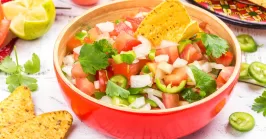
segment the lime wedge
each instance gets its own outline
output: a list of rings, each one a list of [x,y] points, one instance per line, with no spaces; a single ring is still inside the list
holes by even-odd
[[[12,20],[11,23],[10,27],[11,31],[19,37],[26,40],[32,40],[38,38],[42,36],[49,30],[55,19],[55,8],[54,4],[52,0],[15,0],[17,1],[13,1],[3,4],[3,7],[4,13],[7,19]]]

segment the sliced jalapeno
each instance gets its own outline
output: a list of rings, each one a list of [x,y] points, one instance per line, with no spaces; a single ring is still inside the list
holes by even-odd
[[[253,129],[255,125],[255,121],[252,115],[249,114],[245,112],[236,112],[232,114],[231,114],[229,118],[229,122],[232,127],[237,130],[242,132],[246,132],[251,130]]]
[[[142,97],[142,95],[129,95],[128,100],[128,101],[130,104],[134,102],[137,98]]]
[[[248,71],[248,73],[252,78],[261,83],[264,83],[265,85],[266,81],[266,65],[260,62],[254,62],[249,66]]]
[[[138,94],[140,94],[143,90],[145,88],[129,88],[128,91],[129,91],[131,95]]]
[[[125,76],[121,75],[116,75],[114,76],[110,79],[110,80],[115,83],[119,86],[123,88],[126,88],[127,84],[127,78]]]
[[[245,34],[241,34],[243,35],[238,35],[237,37],[238,41],[240,44],[241,50],[245,52],[253,52],[257,51],[257,45],[252,36]]]
[[[240,75],[240,79],[250,79],[250,77],[248,73],[249,64],[245,63],[241,63]]]
[[[152,71],[150,71],[148,66],[146,65],[142,68],[141,72],[145,73],[146,74],[150,73]]]
[[[122,106],[128,106],[129,104],[129,102],[127,101],[128,100],[120,97],[115,96],[113,97],[112,98],[112,103],[113,105]]]
[[[148,55],[150,60],[154,60],[155,58],[156,50],[154,49],[152,49],[149,54],[150,55]]]
[[[94,94],[95,98],[99,100],[100,99],[107,94],[104,92],[95,92]]]
[[[171,87],[170,85],[166,86],[165,84],[161,82],[161,80],[157,78],[156,81],[156,85],[162,92],[169,93],[177,93],[183,90],[186,84],[186,80],[184,80],[178,85],[180,86],[175,86]]]
[[[146,103],[148,103],[152,106],[151,107],[155,108],[159,106],[152,100],[150,99],[145,99]]]

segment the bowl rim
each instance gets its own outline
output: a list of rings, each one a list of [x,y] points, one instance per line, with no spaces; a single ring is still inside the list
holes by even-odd
[[[233,73],[232,74],[228,81],[223,86],[213,93],[207,97],[201,100],[185,105],[173,108],[166,109],[160,110],[137,110],[111,105],[100,101],[84,93],[74,86],[64,75],[59,64],[58,55],[58,51],[60,42],[65,33],[68,29],[70,27],[81,18],[91,12],[99,8],[118,3],[123,2],[127,2],[129,1],[120,0],[116,0],[118,1],[114,1],[94,7],[88,10],[83,14],[77,17],[65,26],[63,30],[60,33],[56,40],[54,50],[54,61],[55,71],[60,76],[56,78],[61,78],[66,85],[71,88],[74,92],[78,94],[84,98],[92,102],[110,109],[126,112],[138,114],[159,114],[168,113],[185,110],[202,104],[213,99],[224,91],[233,83],[238,76],[240,69],[241,57],[241,53],[240,46],[234,34],[230,28],[221,20],[217,17],[209,12],[205,10],[193,5],[189,3],[183,2],[181,1],[184,6],[192,8],[202,12],[205,14],[218,21],[218,22],[229,34],[233,41],[233,42],[236,46],[235,51],[236,49],[235,60],[236,60]]]

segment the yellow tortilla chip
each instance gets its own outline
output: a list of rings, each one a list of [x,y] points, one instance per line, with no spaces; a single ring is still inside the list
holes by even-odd
[[[66,111],[56,111],[58,112],[53,112],[42,114],[24,122],[15,124],[0,130],[0,138],[3,139],[19,139],[17,138],[26,139],[62,139],[65,137],[68,130],[72,124],[73,119],[70,113]]]
[[[22,122],[35,116],[34,111],[34,105],[32,101],[31,94],[30,90],[27,87],[21,86],[17,88],[16,88],[12,94],[7,98],[1,102],[0,103],[0,129],[4,127],[15,123]]]
[[[178,43],[181,39],[186,38],[182,36],[184,34],[187,36],[192,36],[198,32],[199,32],[199,27],[195,27],[194,23],[192,27],[188,27],[190,26],[192,21],[189,16],[181,2],[178,0],[166,0],[153,9],[144,19],[140,25],[135,33],[135,36],[141,35],[145,37],[151,41],[154,45],[155,46],[159,46],[162,40],[166,40]]]
[[[198,32],[200,32],[199,26],[197,22],[196,21],[192,21],[186,28],[184,34],[182,36],[181,40],[188,39],[192,37]],[[196,33],[194,32],[197,31]]]
[[[248,0],[251,2],[263,7],[266,8],[266,0]]]

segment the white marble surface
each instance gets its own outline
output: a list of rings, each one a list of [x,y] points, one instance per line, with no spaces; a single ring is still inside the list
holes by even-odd
[[[76,16],[81,15],[89,7],[82,7],[74,4],[69,0],[53,0],[57,6],[73,7],[71,10],[58,10],[56,20],[50,31],[41,38],[34,41],[27,41],[19,40],[16,45],[19,57],[19,61],[22,65],[26,60],[31,58],[31,53],[36,53],[40,56],[42,68],[40,74],[34,75],[38,80],[39,90],[33,93],[33,98],[35,105],[36,114],[58,110],[68,110],[74,117],[74,123],[68,136],[69,139],[105,139],[109,138],[91,128],[86,126],[81,122],[77,118],[68,106],[61,94],[61,91],[56,79],[53,67],[53,51],[54,43],[59,33],[63,28],[70,21]],[[261,88],[242,83],[238,83],[234,89],[230,100],[225,107],[210,124],[198,131],[184,138],[185,139],[249,139],[253,138],[256,139],[265,139],[266,133],[266,117],[263,117],[262,114],[258,114],[251,110],[251,106],[257,96],[261,95],[263,89]],[[228,118],[230,114],[237,111],[243,111],[251,113],[254,117],[256,121],[256,125],[254,129],[247,133],[241,134],[232,130],[228,125]],[[244,33],[252,35],[259,44],[266,44],[266,30],[257,30],[229,25],[235,34]],[[262,46],[256,53],[248,54],[243,54],[243,61],[251,62],[256,60],[266,63],[266,46]],[[0,101],[7,97],[11,93],[8,93],[5,81],[6,76],[0,73]],[[100,0],[100,3],[104,3],[112,0]]]

